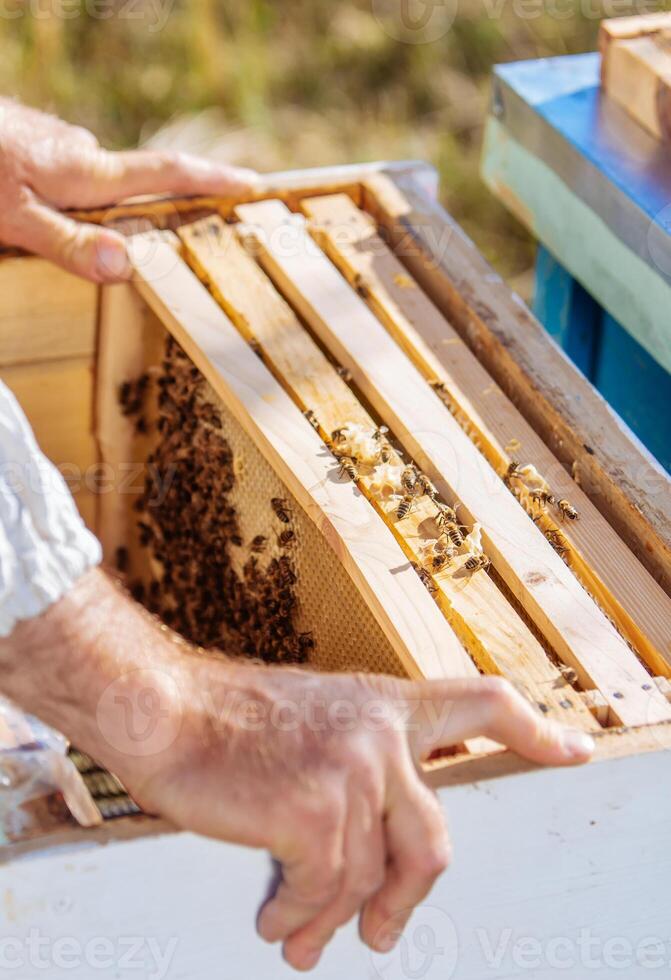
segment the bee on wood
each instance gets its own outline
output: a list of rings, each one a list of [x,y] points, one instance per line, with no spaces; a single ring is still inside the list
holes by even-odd
[[[307,409],[303,414],[313,427],[316,431],[319,427],[319,422],[313,410]]]
[[[449,566],[453,560],[453,552],[451,551],[445,551],[435,554],[431,560],[431,568],[434,573],[440,572]]]
[[[460,525],[453,522],[447,522],[441,527],[441,535],[447,538],[456,549],[462,546],[464,542],[464,536]]]
[[[263,355],[262,348],[260,344],[257,340],[253,339],[249,341],[249,345],[254,353],[261,359],[263,359]]]
[[[491,567],[491,561],[485,554],[474,555],[469,556],[463,567],[470,571],[475,571],[480,569],[487,570]]]
[[[428,571],[420,566],[413,562],[412,566],[418,575],[420,579],[429,592],[433,594],[438,590]]]
[[[258,535],[253,538],[251,545],[251,550],[256,553],[262,553],[266,549],[267,543],[267,537],[263,535]]]
[[[420,494],[420,495],[429,497],[435,503],[438,493],[435,487],[429,478],[425,474],[420,473],[417,479],[416,486]]]
[[[397,519],[402,520],[409,515],[413,508],[414,504],[414,499],[412,494],[406,494],[399,503],[397,510]]]
[[[567,499],[563,498],[558,501],[557,506],[562,515],[562,520],[567,518],[572,521],[579,519],[579,513],[570,503]]]
[[[116,549],[115,556],[115,562],[117,570],[122,574],[128,571],[129,563],[129,553],[126,547],[121,546]]]
[[[440,528],[445,528],[452,524],[456,524],[457,515],[455,509],[444,503],[437,503],[437,511],[435,519]]]
[[[378,457],[380,462],[384,464],[388,463],[392,456],[392,450],[388,445],[384,445],[380,448]]]
[[[153,540],[155,535],[152,527],[144,521],[138,521],[137,526],[140,532],[139,540],[141,547],[147,547]]]
[[[358,479],[359,475],[355,459],[348,456],[339,456],[340,470],[340,477],[348,476],[352,481],[356,481]]]
[[[433,380],[428,383],[439,395],[443,396],[447,395],[447,390],[444,382],[437,380]]]
[[[340,366],[336,369],[338,374],[346,384],[350,384],[353,380],[351,372],[343,366]]]
[[[294,531],[290,529],[285,529],[278,537],[278,544],[282,547],[286,547],[295,541],[296,536]]]
[[[504,481],[507,485],[513,478],[520,478],[521,465],[516,459],[511,459],[504,476]]]
[[[287,501],[283,498],[271,498],[271,505],[274,512],[280,521],[286,524],[290,523],[291,515]]]
[[[374,430],[372,437],[376,442],[380,442],[383,438],[389,431],[388,427],[383,425]]]
[[[539,505],[544,506],[554,504],[556,501],[555,496],[549,491],[542,489],[535,489],[530,492],[530,499]]]
[[[349,426],[343,426],[332,431],[331,435],[331,439],[334,444],[337,445],[345,441],[346,441],[348,432]]]
[[[401,476],[401,485],[406,494],[411,494],[415,491],[418,479],[418,474],[413,464],[405,467]]]
[[[573,686],[578,682],[579,678],[577,671],[574,668],[561,665],[560,664],[559,669],[567,683]]]

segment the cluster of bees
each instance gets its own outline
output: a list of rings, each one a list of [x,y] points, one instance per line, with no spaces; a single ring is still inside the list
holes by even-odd
[[[297,610],[295,552],[296,537],[289,502],[278,497],[271,500],[272,524],[247,542],[243,541],[238,516],[230,498],[237,478],[234,454],[223,433],[220,410],[203,395],[204,380],[173,338],[168,338],[159,376],[142,382],[143,397],[151,383],[158,402],[157,438],[149,458],[144,490],[136,503],[140,544],[148,550],[156,573],[148,587],[138,581],[131,585],[133,596],[194,645],[207,649],[224,649],[272,663],[305,663],[315,643],[311,633],[300,632],[296,625]],[[141,412],[144,399],[136,399],[137,381],[123,385],[119,393],[122,410],[129,415]],[[118,555],[121,572],[128,567],[128,553]],[[240,552],[247,556],[240,575]],[[157,485],[163,488],[163,494],[156,494]]]
[[[521,465],[517,460],[513,459],[508,465],[504,478],[504,482],[513,493],[519,498],[521,489],[525,490],[532,506],[541,512],[545,512],[548,507],[555,506],[562,520],[577,521],[580,515],[574,506],[565,498],[557,499],[547,482],[532,464]],[[564,537],[558,529],[551,528],[544,532],[547,539],[556,552],[563,558],[568,552]],[[540,512],[533,519],[537,523],[540,518]]]
[[[542,508],[555,505],[563,521],[566,519],[574,521],[579,519],[579,513],[566,498],[557,499],[547,482],[532,464],[521,465],[518,461],[513,459],[509,464],[504,477],[504,481],[509,488],[513,489],[521,484],[528,492],[529,498],[533,503]]]
[[[434,508],[434,516],[438,529],[438,537],[426,543],[421,550],[422,565],[414,565],[426,586],[434,592],[431,576],[449,568],[458,554],[467,555],[462,567],[470,573],[480,569],[488,570],[491,564],[482,547],[481,530],[477,524],[470,532],[458,520],[456,510],[439,499],[438,491],[429,478],[413,463],[404,465],[398,461],[401,452],[392,448],[386,436],[388,429],[384,426],[371,430],[357,424],[351,423],[331,432],[330,449],[338,461],[341,475],[356,481],[360,476],[361,466],[370,468],[370,490],[383,497],[389,493],[395,504],[395,516],[400,522],[411,514],[421,499],[428,500]]]

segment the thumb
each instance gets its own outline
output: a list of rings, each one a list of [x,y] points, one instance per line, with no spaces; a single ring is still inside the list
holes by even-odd
[[[131,270],[126,251],[126,240],[122,235],[107,228],[78,222],[49,208],[32,195],[13,216],[9,244],[21,247],[35,254],[52,261],[66,270],[91,281],[101,283],[112,283],[128,280]]]
[[[477,679],[430,682],[415,685],[419,709],[412,713],[417,720],[410,737],[411,748],[418,762],[434,751],[479,736],[486,736],[504,745],[530,761],[546,765],[569,765],[587,762],[594,750],[594,740],[588,733],[566,727],[541,715],[510,683],[499,677],[484,677]]]

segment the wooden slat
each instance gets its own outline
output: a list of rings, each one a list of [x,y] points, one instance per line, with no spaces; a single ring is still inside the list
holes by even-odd
[[[494,272],[461,229],[438,203],[427,198],[412,181],[394,181],[382,175],[365,181],[364,209],[373,215],[406,266],[528,421],[562,464],[576,467],[581,486],[613,527],[670,595],[671,591],[671,479],[627,431],[603,399],[551,340],[523,303]]]
[[[357,386],[449,501],[461,501],[467,521],[481,523],[487,552],[500,575],[563,660],[577,671],[583,687],[600,689],[610,704],[612,719],[633,725],[671,718],[671,707],[652,685],[647,672],[522,509],[437,396],[379,322],[324,255],[315,251],[302,217],[294,216],[278,201],[242,206],[235,210],[256,238],[260,260],[289,301],[343,365],[350,370]]]
[[[40,447],[47,457],[60,467],[73,492],[83,489],[91,479],[95,482],[95,465],[97,461],[97,448],[92,434],[93,422],[93,372],[89,359],[81,358],[0,368],[0,377],[14,393],[31,423]]]
[[[580,521],[559,523],[551,509],[544,520],[546,530],[560,529],[570,548],[568,556],[571,567],[653,671],[671,675],[671,599],[639,562],[497,384],[379,236],[374,221],[343,194],[303,200],[302,208],[314,221],[313,234],[349,282],[356,286],[383,324],[426,377],[446,384],[452,406],[470,421],[476,431],[478,443],[492,465],[502,475],[513,457],[534,465],[548,481],[558,499],[568,498],[580,513]]]
[[[136,288],[196,365],[334,549],[410,675],[433,677],[478,675],[474,665],[380,517],[351,483],[333,480],[333,459],[326,454],[321,439],[244,340],[198,279],[166,242],[155,242],[148,250],[139,235],[129,241],[129,254],[135,270]]]
[[[186,258],[246,340],[260,344],[266,362],[302,410],[313,410],[325,437],[348,422],[373,430],[375,423],[253,259],[246,252],[237,239],[234,226],[227,225],[217,216],[183,227],[178,231],[186,249]],[[549,660],[543,648],[484,572],[460,580],[445,574],[436,577],[439,604],[467,650],[485,672],[504,674],[536,703],[562,717],[564,721],[586,728],[598,727],[556,667]],[[361,474],[360,485],[394,527],[402,547],[415,562],[422,562],[418,546],[439,533],[434,521],[435,509],[427,500],[418,502],[415,510],[400,522],[395,515],[397,504],[372,492],[372,477]],[[401,462],[396,455],[390,462]]]
[[[119,405],[119,389],[124,382],[137,380],[149,367],[161,364],[166,330],[132,286],[123,284],[103,288],[101,298],[96,388],[95,430],[105,475],[105,492],[99,495],[98,532],[105,559],[110,564],[115,564],[117,548],[124,547],[129,551],[129,574],[143,581],[148,571],[148,549],[136,547],[136,526],[138,515],[132,508],[142,490],[146,474],[146,461],[150,453],[155,434],[138,434],[136,427],[137,420],[123,415]]]
[[[95,328],[97,305],[97,287],[58,268],[46,260],[29,257],[0,259],[0,366],[37,361],[45,361],[76,357],[92,357],[95,345]]]
[[[602,44],[602,84],[610,98],[614,99],[640,124],[659,139],[671,140],[671,18],[668,18],[664,33],[649,32],[642,35]]]

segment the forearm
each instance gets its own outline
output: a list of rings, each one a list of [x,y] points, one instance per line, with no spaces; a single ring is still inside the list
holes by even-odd
[[[132,781],[136,768],[141,765],[143,780],[161,765],[161,756],[189,734],[189,711],[197,707],[199,678],[208,663],[169,630],[161,627],[100,570],[95,569],[84,575],[71,591],[39,617],[19,624],[9,638],[0,640],[0,691],[22,708],[65,734],[70,740],[112,771]],[[220,684],[232,683],[240,668],[222,659],[217,674]]]

